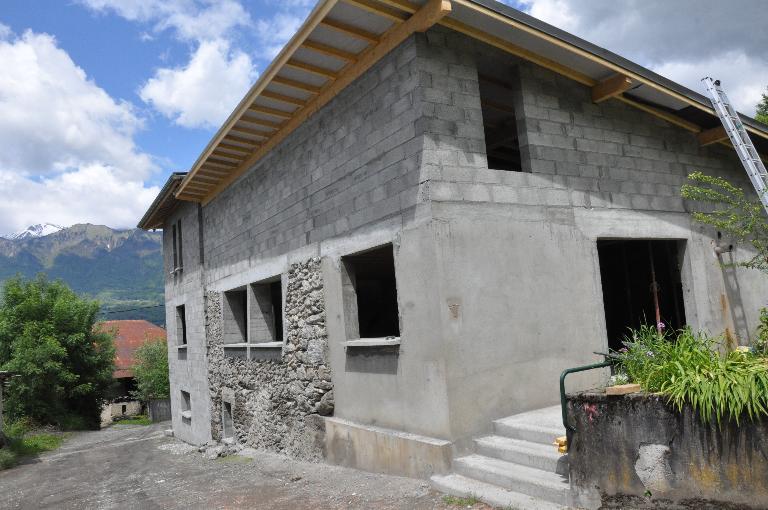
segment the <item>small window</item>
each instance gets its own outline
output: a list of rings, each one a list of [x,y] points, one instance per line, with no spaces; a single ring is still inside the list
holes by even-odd
[[[181,406],[182,412],[181,414],[183,421],[190,421],[192,417],[191,400],[189,392],[181,390]]]
[[[232,414],[232,404],[228,402],[223,402],[222,411],[222,429],[223,439],[228,439],[233,437],[234,433],[234,424]]]
[[[173,265],[172,272],[174,273],[181,270],[183,267],[183,252],[182,248],[183,244],[181,222],[179,219],[172,227],[172,240],[173,244],[172,248],[173,254]]]
[[[247,343],[247,293],[245,288],[241,288],[225,292],[224,307],[223,313],[224,323],[223,340],[224,344],[242,344]]]
[[[176,324],[177,344],[181,346],[187,346],[187,331],[186,327],[185,306],[181,305],[176,307]]]
[[[343,258],[345,272],[343,289],[347,324],[347,335],[349,339],[399,337],[400,332],[394,259],[392,245],[387,245],[381,248]]]
[[[509,84],[501,80],[480,74],[479,79],[479,85],[488,167],[491,169],[513,171],[522,171],[520,148],[519,144],[515,110],[512,98],[514,93]]]
[[[283,342],[282,293],[282,287],[280,279],[271,282],[251,284],[250,324],[249,343]]]

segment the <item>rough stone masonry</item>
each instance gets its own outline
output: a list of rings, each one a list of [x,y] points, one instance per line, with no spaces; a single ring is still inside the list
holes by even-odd
[[[250,360],[226,355],[222,340],[222,292],[208,292],[206,298],[206,335],[208,340],[209,384],[212,407],[212,438],[217,441],[222,440],[222,414],[224,401],[230,404],[234,428],[234,441],[241,445],[285,453],[300,459],[317,460],[322,457],[322,416],[333,414],[334,402],[329,364],[322,277],[319,258],[313,258],[303,263],[293,264],[288,271],[285,304],[285,340],[280,356],[273,359]]]

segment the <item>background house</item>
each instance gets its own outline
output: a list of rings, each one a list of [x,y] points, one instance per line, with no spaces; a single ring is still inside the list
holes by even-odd
[[[166,341],[166,330],[145,320],[113,320],[99,323],[98,327],[100,331],[114,333],[116,337],[114,341],[116,350],[114,378],[115,379],[114,400],[102,414],[102,421],[110,421],[112,417],[137,415],[141,412],[141,403],[135,400],[130,393],[136,389],[132,366],[135,364],[134,353],[139,347],[148,341],[159,340]]]

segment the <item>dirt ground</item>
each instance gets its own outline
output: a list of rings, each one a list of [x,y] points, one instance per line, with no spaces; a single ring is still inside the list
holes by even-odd
[[[369,473],[334,466],[296,461],[280,455],[250,450],[241,455],[208,460],[193,447],[162,434],[168,423],[149,426],[114,426],[100,431],[76,433],[69,437],[59,450],[45,454],[7,471],[0,471],[0,508],[7,509],[229,509],[239,508],[285,510],[310,509],[369,509],[384,510],[455,509],[468,507],[448,503],[424,481]],[[473,510],[488,509],[484,504],[470,505]]]

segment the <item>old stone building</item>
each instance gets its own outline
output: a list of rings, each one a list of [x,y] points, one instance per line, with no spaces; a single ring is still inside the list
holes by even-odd
[[[472,439],[500,428],[494,420],[558,403],[558,375],[565,368],[601,360],[597,354],[617,345],[625,329],[654,314],[650,285],[653,271],[662,319],[675,328],[686,324],[749,341],[766,286],[738,269],[724,268],[713,252],[718,234],[693,223],[679,189],[691,171],[698,170],[749,186],[735,152],[724,144],[708,99],[637,65],[492,0],[322,0],[224,124],[188,173],[173,174],[139,226],[163,229],[174,430],[177,437],[196,444],[222,440],[371,469],[423,477],[451,471],[476,445]],[[760,151],[768,150],[768,132],[754,120],[742,118]],[[499,475],[492,480],[512,492],[526,492],[526,486]],[[748,247],[738,245],[723,257],[733,261],[749,255]],[[574,378],[575,385],[592,385],[602,374]],[[563,502],[556,487],[543,496]],[[503,472],[506,460],[491,466]]]

